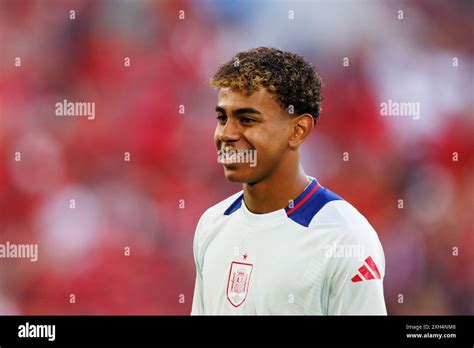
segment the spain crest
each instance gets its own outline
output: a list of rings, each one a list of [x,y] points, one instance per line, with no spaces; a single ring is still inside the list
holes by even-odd
[[[245,300],[247,296],[253,265],[251,264],[238,262],[233,262],[231,263],[228,280],[227,289],[227,297],[230,303],[235,307],[239,307]]]

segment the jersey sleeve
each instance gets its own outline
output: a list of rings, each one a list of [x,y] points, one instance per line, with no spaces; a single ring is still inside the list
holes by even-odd
[[[331,258],[330,265],[328,293],[327,296],[327,314],[332,315],[387,315],[383,290],[383,280],[385,273],[385,260],[383,250],[375,230],[368,224],[351,227],[350,230],[345,232],[337,244],[346,250],[359,250],[357,257],[353,254]]]
[[[200,219],[196,228],[193,243],[193,251],[194,259],[196,270],[196,276],[191,315],[204,315],[203,296],[203,284],[200,252],[199,249],[199,239],[203,225],[204,221],[204,213]]]

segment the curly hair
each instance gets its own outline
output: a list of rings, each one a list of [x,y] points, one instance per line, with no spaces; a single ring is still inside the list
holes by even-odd
[[[318,120],[321,110],[321,104],[323,97],[321,92],[322,86],[322,81],[314,67],[300,55],[268,47],[261,47],[237,53],[230,61],[220,66],[217,72],[211,79],[211,84],[217,88],[229,87],[232,91],[245,92],[248,96],[261,87],[265,88],[271,93],[275,94],[279,103],[283,108],[291,110],[293,114],[298,115],[306,113],[312,115],[314,123]],[[293,110],[289,109],[292,105]]]

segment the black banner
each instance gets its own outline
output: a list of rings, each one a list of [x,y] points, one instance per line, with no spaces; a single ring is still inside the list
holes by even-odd
[[[2,316],[0,320],[0,348],[20,346],[53,346],[69,344],[98,345],[127,345],[133,347],[148,344],[217,344],[221,345],[238,344],[270,344],[281,343],[290,345],[301,344],[395,344],[424,345],[473,346],[473,316],[391,316],[385,317],[371,316],[367,317],[337,316],[326,317],[318,316],[203,316],[197,317],[167,316]]]

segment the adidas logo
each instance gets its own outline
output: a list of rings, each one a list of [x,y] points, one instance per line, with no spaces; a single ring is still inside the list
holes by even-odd
[[[359,273],[354,276],[351,280],[353,283],[362,281],[364,280],[360,277],[362,276],[365,280],[377,279],[381,279],[381,276],[379,271],[375,263],[371,257],[370,256],[366,259],[365,260],[365,264],[358,269]]]

